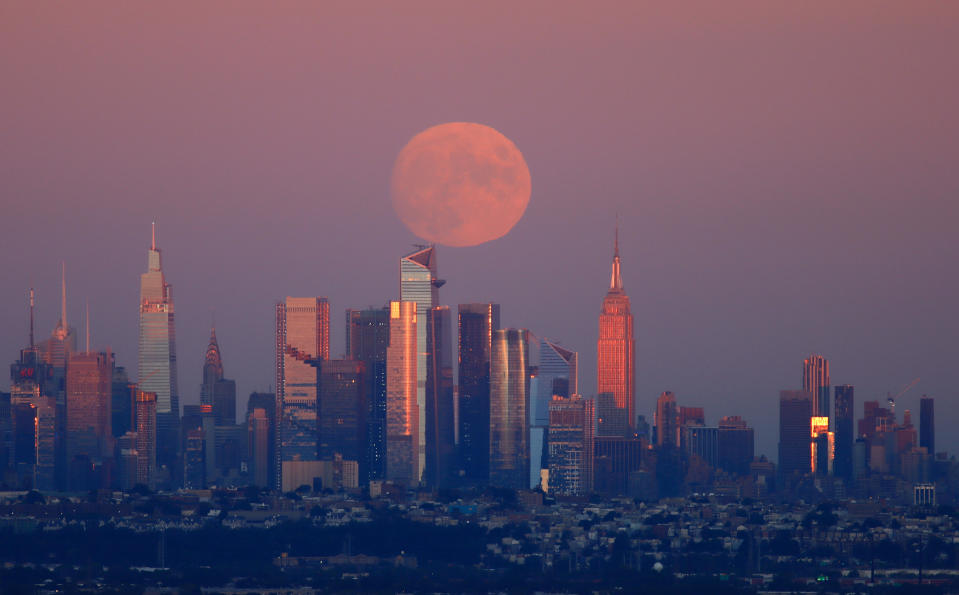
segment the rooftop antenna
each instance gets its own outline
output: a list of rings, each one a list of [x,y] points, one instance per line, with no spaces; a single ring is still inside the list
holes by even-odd
[[[151,250],[155,251],[156,249],[156,237],[155,222],[154,220],[151,224]]]
[[[89,298],[86,301],[86,322],[85,320],[86,331],[85,352],[88,353],[90,352],[90,331],[89,308]]]
[[[29,311],[29,333],[30,347],[32,350],[35,346],[34,333],[34,309],[35,305],[34,292],[34,288],[32,287],[30,288]]]

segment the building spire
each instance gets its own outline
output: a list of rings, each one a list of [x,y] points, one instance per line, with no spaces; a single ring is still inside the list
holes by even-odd
[[[65,271],[65,261],[61,261],[61,271],[62,275],[61,282],[61,325],[65,332],[68,327],[67,325],[66,302],[66,294]]]
[[[615,229],[614,240],[614,256],[612,264],[611,278],[609,290],[612,292],[620,292],[623,290],[623,286],[620,269],[620,262],[618,238],[618,216]]]
[[[156,235],[155,222],[154,220],[151,224],[151,250],[155,251],[156,249]]]
[[[34,289],[32,286],[30,289],[29,312],[29,333],[30,347],[31,351],[35,346],[34,333],[34,308],[35,304],[34,295]]]

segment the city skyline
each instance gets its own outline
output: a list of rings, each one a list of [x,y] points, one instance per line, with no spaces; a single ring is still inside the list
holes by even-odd
[[[165,270],[176,287],[180,402],[196,403],[211,310],[240,398],[273,385],[271,304],[289,295],[326,295],[332,304],[334,353],[344,344],[339,317],[345,308],[380,307],[396,296],[396,260],[414,241],[388,205],[389,171],[404,141],[434,123],[465,120],[488,123],[516,142],[529,164],[533,189],[527,213],[507,237],[472,248],[442,248],[445,304],[502,303],[502,327],[526,327],[579,353],[582,392],[595,385],[596,308],[608,280],[609,238],[616,211],[621,215],[621,251],[637,334],[636,412],[650,417],[658,394],[673,390],[679,402],[704,407],[711,424],[722,414],[744,416],[756,429],[757,453],[775,454],[778,390],[800,388],[796,363],[812,352],[830,358],[833,384],[855,384],[857,402],[884,398],[917,377],[923,379],[899,404],[916,412],[923,392],[939,399],[937,422],[949,427],[959,421],[954,395],[959,282],[953,272],[957,137],[958,89],[951,74],[957,41],[955,5],[875,7],[853,3],[823,11],[803,6],[725,5],[688,9],[622,4],[594,14],[575,7],[539,8],[531,3],[502,20],[499,6],[475,7],[470,15],[443,6],[411,16],[394,7],[371,19],[349,7],[261,9],[238,4],[229,15],[171,5],[144,15],[128,9],[16,6],[0,22],[0,66],[9,91],[0,161],[7,188],[3,200],[0,306],[0,350],[12,361],[27,339],[27,288],[37,288],[37,337],[47,338],[59,315],[59,262],[67,260],[69,321],[79,321],[88,297],[96,349],[110,348],[135,380],[137,278],[152,219],[162,232]],[[959,451],[952,435],[940,434],[937,449]]]

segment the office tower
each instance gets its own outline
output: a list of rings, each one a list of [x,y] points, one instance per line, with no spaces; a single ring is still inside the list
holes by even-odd
[[[683,442],[685,450],[689,455],[695,455],[700,458],[711,467],[717,468],[719,464],[719,427],[708,427],[700,425],[687,425],[682,427],[683,437]]]
[[[249,446],[248,458],[250,465],[249,471],[252,485],[260,487],[268,487],[270,483],[271,455],[271,440],[270,423],[268,415],[268,410],[262,407],[255,407],[247,413],[248,448]]]
[[[389,343],[389,308],[371,308],[364,310],[346,309],[346,352],[348,356],[364,363],[366,375],[364,382],[366,389],[367,414],[366,477],[362,477],[362,481],[386,479],[386,353]]]
[[[829,417],[829,400],[830,380],[829,363],[827,359],[820,355],[810,355],[803,361],[803,390],[813,396],[812,403],[811,416],[824,417]]]
[[[138,455],[136,448],[137,438],[136,432],[130,431],[116,438],[116,450],[117,454],[116,467],[116,472],[112,486],[124,491],[129,491],[137,483]]]
[[[157,454],[157,398],[155,393],[143,391],[138,389],[136,393],[136,441],[135,445],[137,453],[136,474],[136,483],[144,485],[152,490],[156,488]]]
[[[232,425],[236,423],[236,382],[225,378],[221,354],[214,328],[211,328],[211,335],[205,355],[200,396],[200,403],[212,406],[213,415],[217,426]]]
[[[548,485],[549,493],[568,495],[586,495],[592,490],[593,430],[593,401],[574,394],[570,396],[555,395],[551,398],[548,408]]]
[[[179,445],[179,399],[177,379],[177,365],[175,343],[174,304],[171,285],[166,281],[162,266],[161,252],[157,246],[155,224],[152,229],[151,247],[148,252],[148,271],[141,275],[139,311],[138,378],[138,390],[155,394],[157,426],[156,431],[157,448],[156,455],[158,465],[170,468],[175,462]]]
[[[203,427],[188,429],[185,434],[184,457],[184,489],[204,489],[207,485],[206,473],[205,448],[206,441]]]
[[[56,368],[65,369],[70,354],[76,350],[76,330],[67,323],[65,271],[65,264],[61,262],[61,314],[56,326],[48,339],[40,343],[39,348],[45,363]],[[34,298],[31,289],[31,305]],[[32,342],[32,319],[31,321],[31,344]]]
[[[740,416],[724,416],[719,421],[717,434],[718,456],[718,464],[719,468],[733,475],[749,475],[750,467],[754,457],[754,431]]]
[[[778,456],[779,471],[782,476],[788,476],[797,473],[803,475],[809,472],[811,467],[810,452],[810,420],[812,408],[812,395],[805,391],[784,390],[780,392],[779,457]]]
[[[52,462],[54,478],[53,483],[56,489],[63,490],[67,488],[66,481],[67,477],[66,442],[67,431],[66,424],[66,374],[68,359],[77,350],[75,329],[68,324],[66,302],[65,263],[61,265],[61,314],[57,324],[49,338],[39,344],[39,351],[43,360],[49,367],[47,376],[44,382],[44,392],[55,399],[53,419],[47,421],[53,425],[53,453],[41,453],[49,456]],[[31,314],[31,345],[33,335]]]
[[[829,418],[825,416],[812,416],[810,420],[810,433],[811,445],[810,449],[811,461],[811,473],[818,475],[826,475],[832,473],[834,446],[834,434],[829,431]]]
[[[635,346],[632,317],[629,298],[624,291],[621,277],[617,226],[611,277],[609,289],[603,301],[601,313],[599,317],[599,335],[597,347],[597,394],[612,393],[615,406],[624,411],[628,430],[635,426],[635,390],[634,386]],[[603,417],[603,413],[597,407],[597,414]]]
[[[265,430],[261,422],[255,420],[252,424],[253,435],[248,437],[249,459],[253,467],[251,472],[255,485],[262,487],[272,487],[275,475],[274,470],[276,458],[275,454],[276,442],[276,395],[272,393],[253,392],[248,397],[246,416],[249,427],[251,418],[256,418],[255,409],[261,409],[265,416]],[[265,439],[265,446],[261,441]]]
[[[417,329],[418,323],[417,306],[416,302],[392,301],[390,305],[390,340],[387,352],[387,479],[413,487],[419,483],[421,474],[420,461],[417,452],[420,418],[417,397]]]
[[[529,332],[525,329],[502,329],[494,332],[492,338],[490,384],[490,432],[489,485],[517,489],[529,489],[529,462],[530,458],[528,428],[529,392],[530,375],[529,364]]]
[[[936,455],[935,446],[935,427],[934,404],[934,398],[923,395],[920,400],[920,428],[919,445],[927,449],[927,453],[932,456]]]
[[[427,336],[428,323],[428,312],[434,307],[439,305],[438,290],[445,282],[437,278],[437,263],[435,246],[428,246],[402,257],[400,261],[400,300],[406,302],[416,302],[417,330],[417,405],[419,416],[416,441],[416,450],[418,458],[418,469],[422,472],[425,467],[426,439],[426,382],[428,377],[427,362],[429,355]]]
[[[283,483],[281,479],[285,467],[293,467],[287,463],[317,460],[317,367],[320,360],[329,359],[329,304],[326,298],[317,297],[301,298],[287,297],[284,303],[276,303],[276,339],[275,343],[277,414],[278,423],[274,488],[279,490]]]
[[[459,437],[460,467],[466,484],[486,486],[489,478],[490,380],[490,360],[493,333],[500,328],[500,305],[492,303],[473,303],[458,305],[459,397]]]
[[[656,446],[660,448],[668,447],[675,448],[679,448],[680,444],[680,438],[679,411],[674,394],[670,391],[666,391],[661,394],[657,400],[656,419]]]
[[[214,426],[216,474],[219,478],[229,482],[235,482],[235,475],[240,472],[242,460],[245,458],[247,449],[246,440],[248,431],[244,425],[236,424]]]
[[[595,491],[606,496],[614,496],[625,495],[629,492],[630,477],[641,469],[643,459],[644,441],[635,437],[617,436],[597,436],[594,440],[593,467],[594,471],[593,487]]]
[[[135,395],[125,368],[121,366],[115,366],[113,370],[113,377],[111,383],[111,430],[113,437],[117,439],[133,429],[134,408],[133,404]]]
[[[318,384],[318,456],[320,460],[333,461],[338,454],[343,460],[357,461],[361,474],[365,473],[366,435],[366,423],[367,409],[365,379],[366,374],[365,365],[362,361],[350,359],[321,360]]]
[[[66,385],[67,425],[67,443],[66,458],[71,468],[71,475],[75,480],[71,482],[70,490],[88,490],[107,485],[92,485],[96,482],[91,478],[83,478],[78,472],[79,467],[98,463],[102,466],[104,459],[112,459],[113,445],[111,423],[111,406],[114,359],[111,353],[86,351],[70,354],[68,362]]]
[[[854,387],[850,385],[837,385],[834,390],[834,411],[835,445],[834,474],[849,481],[853,476],[853,450],[856,437],[854,430]]]
[[[627,437],[631,434],[628,419],[628,409],[617,406],[616,397],[612,392],[602,392],[597,395],[595,408],[596,412],[596,436]]]
[[[547,455],[549,451],[547,429],[550,417],[550,407],[554,396],[569,397],[578,393],[578,354],[548,339],[541,339],[539,347],[539,362],[537,367],[535,388],[531,383],[530,422],[531,479],[538,481],[542,471],[548,467]]]
[[[455,464],[455,432],[452,351],[451,339],[452,335],[450,309],[446,306],[436,306],[427,312],[427,335],[428,349],[426,391],[427,398],[425,419],[427,426],[425,431],[426,449],[424,480],[431,487],[449,487],[453,481]]]
[[[41,395],[36,408],[36,465],[34,471],[34,489],[44,491],[57,490],[57,464],[58,406],[57,400],[54,396]]]
[[[695,426],[705,426],[704,408],[700,407],[694,407],[680,406],[678,417],[679,444],[680,448],[686,450],[685,441],[686,435],[685,428]]]

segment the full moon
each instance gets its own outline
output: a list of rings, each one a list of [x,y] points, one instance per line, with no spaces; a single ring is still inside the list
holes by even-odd
[[[513,142],[491,127],[475,123],[455,122],[434,126],[414,136],[400,152],[394,165],[391,181],[392,204],[400,219],[416,235],[428,241],[451,246],[473,246],[502,237],[520,220],[528,204],[531,191],[530,173],[522,155]]]

